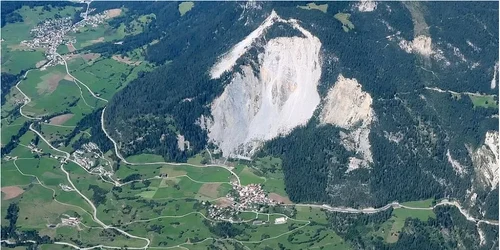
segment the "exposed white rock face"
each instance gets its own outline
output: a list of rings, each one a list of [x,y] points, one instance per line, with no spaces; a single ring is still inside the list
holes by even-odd
[[[359,10],[357,11],[364,12],[370,12],[374,11],[377,7],[377,2],[370,0],[361,0],[360,2],[355,5],[355,7]]]
[[[374,112],[372,108],[372,99],[370,95],[362,90],[360,85],[356,79],[350,79],[339,75],[335,84],[329,91],[324,106],[320,115],[320,121],[324,124],[332,124],[351,131],[347,133],[341,132],[340,135],[343,145],[347,150],[354,151],[362,158],[350,159],[348,171],[361,167],[366,167],[373,161],[369,141],[370,125],[374,119]]]
[[[256,29],[252,32],[244,39],[231,48],[232,49],[221,57],[218,62],[211,68],[210,73],[212,79],[216,79],[220,77],[223,73],[232,69],[238,58],[239,58],[249,50],[253,42],[263,34],[267,28],[271,27],[276,21],[279,17],[274,10],[271,15]]]
[[[189,151],[190,147],[190,142],[186,140],[185,140],[184,136],[179,134],[178,136],[177,134],[177,140],[178,148],[181,152],[182,151],[186,150],[186,147]]]
[[[488,131],[486,134],[485,143],[479,148],[473,152],[469,147],[469,151],[471,154],[473,163],[476,173],[476,175],[481,183],[485,186],[494,189],[498,184],[499,178],[498,174],[499,166],[499,131]]]
[[[384,131],[384,137],[390,141],[395,143],[399,143],[400,141],[404,139],[404,137],[403,133],[399,132],[399,131],[395,133],[391,132]]]
[[[444,56],[444,52],[436,45],[432,45],[432,40],[430,37],[423,35],[418,36],[412,41],[408,41],[399,36],[399,30],[397,33],[391,36],[387,36],[388,41],[399,41],[398,44],[401,49],[408,53],[416,54],[424,57],[425,58],[431,58],[439,62],[444,66],[450,66],[451,62]],[[465,58],[459,51],[455,51],[458,53],[454,54],[463,62],[467,62]],[[470,67],[472,69],[479,66],[472,63]]]
[[[321,44],[320,40],[298,25],[295,20],[282,20],[273,12],[272,16],[276,16],[275,20],[288,23],[303,33],[305,37],[279,37],[268,41],[264,48],[264,52],[258,56],[259,59],[257,73],[249,66],[241,66],[241,73],[234,73],[231,81],[220,96],[211,104],[212,122],[200,121],[208,130],[209,139],[218,146],[226,157],[250,158],[264,141],[272,139],[280,135],[286,135],[294,128],[307,123],[320,101],[317,86],[321,76],[320,53]],[[238,60],[228,56],[227,61],[220,61],[214,66],[215,72],[225,72],[220,70],[228,67],[219,65],[228,65]],[[265,21],[263,26],[268,26]],[[261,26],[256,30],[262,30]]]
[[[490,85],[491,89],[494,89],[496,87],[497,77],[499,69],[499,62],[496,62],[495,66],[494,67],[494,73],[493,78]]]
[[[433,54],[432,45],[432,41],[430,37],[422,35],[415,37],[414,40],[409,42],[405,40],[401,40],[399,43],[400,48],[404,50],[408,53],[417,53],[419,54],[427,57],[432,55]]]
[[[326,102],[321,113],[321,122],[333,124],[346,129],[350,128],[358,122],[362,122],[364,126],[371,123],[373,116],[373,112],[371,108],[372,103],[372,99],[370,95],[362,90],[360,85],[356,79],[345,78],[341,75],[339,75],[335,84],[329,91],[326,100]]]
[[[346,171],[346,173],[348,173],[354,170],[361,168],[367,168],[369,167],[369,163],[367,160],[356,158],[358,157],[350,157],[349,159],[348,168]]]
[[[455,171],[458,175],[462,176],[466,173],[468,172],[466,170],[457,160],[453,159],[450,153],[449,149],[448,149],[446,154],[448,159],[448,161],[451,165]]]
[[[474,51],[478,52],[481,51],[481,48],[480,48],[474,44],[469,40],[467,40],[466,43],[471,47],[475,50]]]

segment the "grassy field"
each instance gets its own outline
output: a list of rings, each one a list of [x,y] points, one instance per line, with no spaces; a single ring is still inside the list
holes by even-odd
[[[63,139],[67,135],[72,132],[74,128],[72,127],[63,127],[55,126],[47,124],[41,124],[41,131],[40,131],[43,136],[51,142],[55,140],[59,140]]]
[[[117,177],[122,179],[132,174],[139,174],[143,178],[151,178],[157,176],[161,174],[167,174],[169,177],[188,176],[196,181],[203,182],[229,182],[232,176],[230,172],[224,168],[216,167],[194,167],[185,165],[177,166],[163,164],[161,165],[130,166],[125,165],[121,167],[116,173]]]
[[[10,50],[2,47],[2,57],[1,55],[2,63],[2,72],[6,72],[12,74],[19,74],[23,70],[31,68],[35,68],[36,64],[41,61],[45,59],[44,53],[41,51],[26,51]]]
[[[77,50],[82,49],[88,46],[98,43],[117,41],[121,40],[127,36],[136,35],[143,32],[145,26],[151,22],[155,18],[154,14],[140,16],[133,20],[129,23],[122,23],[116,28],[109,25],[108,20],[101,24],[97,27],[91,27],[89,26],[83,27],[74,34],[72,34],[76,39],[78,41],[74,46]]]
[[[429,208],[433,206],[434,199],[426,199],[428,200],[412,201],[400,203],[403,205],[411,207],[425,208]]]
[[[60,15],[62,17],[68,17],[73,15],[81,7],[72,7],[70,6],[58,8],[53,8],[49,11],[44,11],[42,6],[31,8],[24,6],[15,12],[23,17],[23,22],[11,23],[6,24],[2,29],[2,33],[10,35],[6,36],[3,36],[4,42],[3,40],[2,45],[6,44],[11,46],[18,45],[21,41],[26,40],[30,38],[30,30],[40,22],[45,20],[49,18],[55,18],[56,15]]]
[[[82,199],[77,194],[76,196],[70,192],[65,192],[60,189],[59,184],[69,185],[64,174],[58,168],[59,163],[52,159],[43,157],[38,159],[24,159],[15,161],[19,169],[18,171],[13,161],[6,162],[2,162],[2,187],[15,185],[23,187],[24,193],[20,196],[10,200],[3,202],[2,207],[7,206],[12,202],[18,203],[20,210],[20,217],[24,220],[18,220],[18,225],[23,229],[35,229],[47,232],[46,223],[52,223],[59,218],[62,213],[70,214],[77,213],[84,216],[84,223],[95,227],[96,223],[92,222],[86,211],[90,211],[90,206]],[[40,185],[39,180],[44,186]]]
[[[79,88],[75,83],[64,79],[66,74],[63,66],[52,67],[45,71],[36,70],[29,73],[26,79],[20,83],[19,88],[27,95],[31,98],[31,102],[23,108],[23,112],[29,115],[34,116],[50,115],[60,113],[71,113],[75,115],[64,124],[67,125],[75,125],[84,115],[92,112],[93,108],[89,107],[81,97]],[[95,104],[96,99],[87,95],[88,102]]]
[[[324,13],[327,13],[328,5],[329,4],[324,4],[318,5],[315,3],[308,3],[307,5],[303,6],[296,6],[299,8],[307,10],[318,10]]]
[[[200,153],[196,155],[195,156],[188,159],[187,162],[187,163],[192,164],[198,165],[202,165],[202,161],[205,159],[209,160],[208,156],[205,155],[207,154]]]
[[[2,122],[1,137],[1,141],[2,145],[7,144],[10,140],[12,136],[17,134],[19,130],[23,125],[26,120],[26,118],[22,117],[16,117],[18,118],[12,120],[10,124],[5,125],[6,121],[3,120]]]
[[[254,173],[256,171],[244,165],[238,165],[238,167],[237,165],[233,171],[239,176],[242,185],[255,184],[261,184],[265,182],[266,180],[265,178],[258,176]]]
[[[349,20],[349,19],[351,15],[347,13],[338,13],[334,15],[334,18],[338,20],[342,23],[342,28],[343,28],[345,32],[347,32],[355,28],[354,24]]]
[[[195,244],[205,238],[221,238],[209,229],[216,226],[205,219],[208,207],[206,201],[215,202],[233,189],[229,183],[234,177],[229,170],[219,167],[196,167],[185,165],[176,166],[167,164],[132,166],[121,164],[114,175],[115,179],[142,179],[118,187],[106,182],[96,174],[92,174],[71,162],[61,167],[59,160],[47,157],[46,153],[62,155],[40,140],[38,146],[45,154],[35,155],[27,148],[18,144],[9,154],[23,158],[16,161],[19,171],[12,161],[2,161],[2,187],[17,186],[24,191],[18,196],[2,202],[1,208],[4,213],[10,204],[17,203],[20,209],[17,227],[21,230],[34,229],[45,235],[75,244],[89,246],[103,244],[119,247],[142,247],[146,243],[122,235],[113,230],[100,228],[91,218],[92,208],[82,196],[74,191],[64,191],[61,186],[72,187],[70,180],[81,193],[95,204],[98,218],[106,224],[115,225],[133,234],[147,237],[152,240],[151,246],[171,247],[188,242],[193,249],[209,246],[211,241]],[[33,69],[19,87],[31,98],[31,102],[22,109],[24,113],[34,116],[62,114],[72,114],[69,120],[59,120],[61,127],[41,123],[41,132],[45,138],[52,142],[63,139],[83,117],[106,103],[97,100],[81,85],[76,83],[67,75],[64,67],[59,65],[43,71]],[[318,223],[305,226],[308,222],[289,219],[285,224],[275,225],[274,220],[283,215],[277,214],[270,215],[250,213],[241,213],[240,218],[247,220],[258,219],[269,223],[263,225],[239,224],[234,227],[242,232],[236,238],[247,243],[237,243],[253,249],[271,248],[276,249],[283,245],[288,248],[343,248],[343,241],[331,230],[327,230],[326,216],[319,210],[298,210],[297,219],[312,220]],[[68,60],[70,72],[103,98],[108,99],[138,76],[138,72],[152,70],[154,66],[144,61],[145,46],[127,53],[127,59],[106,58],[97,54],[79,54]],[[22,8],[19,12],[27,22],[6,25],[2,30],[6,35],[2,47],[2,70],[13,73],[30,68],[43,59],[43,51],[24,51],[19,42],[30,38],[29,30],[40,21],[55,15],[70,16],[76,12],[76,8],[62,8],[44,12],[41,7],[36,9]],[[280,158],[263,158],[238,165],[235,170],[243,185],[260,182],[267,192],[273,192],[286,197]],[[77,38],[76,48],[81,49],[94,43],[119,40],[128,35],[140,33],[145,25],[156,17],[150,15],[135,17],[132,22],[115,29],[106,24],[95,28],[85,27],[73,36]],[[8,116],[2,120],[2,144],[8,143],[11,136],[17,133],[26,119],[9,112],[16,108],[15,101],[22,94],[14,89],[7,97],[7,104],[2,107],[2,114]],[[79,228],[65,226],[54,229],[46,225],[60,223],[65,214],[80,217],[83,223]],[[129,162],[164,162],[161,156],[144,154],[128,157]],[[196,3],[184,2],[178,6],[182,16],[193,8]],[[29,130],[20,139],[21,144],[28,145],[36,136]],[[208,156],[203,153],[188,161],[200,165]],[[67,46],[59,46],[58,53],[69,54]],[[46,245],[41,249],[58,249],[60,246]],[[87,135],[81,132],[73,140]],[[69,178],[61,169],[68,170]],[[9,222],[2,218],[3,225]]]
[[[498,109],[498,99],[496,96],[492,95],[485,95],[481,96],[469,95],[470,98],[475,108],[481,107],[482,108],[493,108]]]
[[[390,219],[382,224],[379,230],[375,234],[384,238],[387,243],[394,243],[398,241],[400,233],[404,226],[406,219],[411,218],[418,219],[422,221],[426,221],[430,218],[435,218],[435,213],[431,210],[412,210],[401,208],[394,210]],[[430,201],[426,200],[421,202],[414,202],[413,205],[418,206],[423,206]]]
[[[0,175],[1,179],[1,185],[4,186],[13,186],[15,185],[24,186],[28,185],[34,181],[37,182],[32,177],[21,175],[17,169],[16,168],[13,161],[3,161],[1,162],[2,166],[1,168],[2,174]]]
[[[94,92],[100,94],[103,99],[110,99],[118,91],[126,86],[131,81],[137,78],[138,71],[149,71],[153,68],[150,64],[143,62],[137,66],[129,65],[122,63],[110,58],[99,58],[91,64],[89,64],[81,58],[77,58],[70,61],[70,68],[71,74],[84,83]]]
[[[63,44],[64,45],[60,45],[57,49],[57,53],[58,53],[62,55],[69,53],[69,50],[67,45]]]
[[[19,117],[17,116],[12,115],[8,116],[18,109],[21,104],[22,100],[25,97],[16,89],[18,88],[13,87],[5,97],[5,101],[4,105],[2,105],[1,111],[2,117],[6,117],[2,119],[2,124],[5,124],[10,125],[12,121],[13,120]]]
[[[74,7],[53,8],[49,11],[44,11],[42,7],[29,8],[29,7],[24,6],[16,12],[23,17],[24,22],[13,23],[9,23],[2,27],[3,39],[1,46],[2,48],[2,72],[8,72],[12,74],[17,74],[22,70],[35,67],[36,63],[44,59],[45,59],[43,50],[32,50],[20,45],[21,41],[31,39],[30,30],[40,22],[49,18],[53,18],[57,15],[64,17],[73,15],[78,9]]]
[[[176,198],[194,198],[198,194],[198,190],[201,188],[202,184],[194,182],[184,177],[180,177],[172,180],[168,180],[165,185],[166,186],[158,189],[152,199]]]
[[[75,49],[79,50],[91,45],[104,42],[117,41],[124,38],[127,34],[119,29],[115,29],[108,24],[104,23],[96,27],[85,26],[75,33],[70,35],[75,37],[77,41],[74,45]]]
[[[165,161],[162,156],[158,155],[150,154],[139,154],[141,155],[136,155],[127,157],[126,160],[132,163],[146,163],[159,162],[163,162]]]
[[[18,87],[31,98],[31,102],[23,108],[23,112],[30,116],[41,116],[65,113],[74,115],[68,120],[61,125],[75,126],[85,115],[90,113],[96,108],[102,107],[105,103],[95,98],[91,94],[83,85],[75,83],[66,73],[64,66],[58,65],[43,71],[37,70],[30,71],[26,78]],[[23,17],[23,22],[6,24],[1,30],[4,34],[2,44],[2,71],[17,74],[23,70],[34,68],[37,63],[45,59],[44,50],[33,50],[21,45],[21,41],[31,39],[30,30],[46,18],[71,17],[82,7],[51,8],[47,10],[42,7],[29,8],[25,6],[16,11]],[[71,72],[85,83],[99,95],[106,99],[110,99],[114,94],[128,83],[137,77],[138,72],[151,70],[153,66],[145,62],[135,65],[131,65],[108,58],[97,58],[90,54],[79,55],[76,58],[68,61]],[[106,22],[98,27],[85,27],[73,35],[77,38],[76,48],[95,43],[100,37],[104,37],[104,41],[110,41],[141,32],[142,27],[155,18],[151,14],[137,17],[130,25],[136,27],[132,33],[128,31],[120,33],[110,27]],[[17,114],[11,111],[18,108],[16,101],[24,98],[20,92],[13,88],[7,98],[7,102],[2,108],[3,123],[10,127],[2,126],[2,144],[7,143],[12,135],[16,134],[23,121],[18,121]],[[44,127],[42,132],[47,133],[50,140],[60,136],[69,133],[68,129],[54,129]],[[140,47],[130,53],[136,60],[143,60],[143,52],[145,48]],[[65,44],[58,47],[58,53],[66,54],[70,51]]]
[[[117,34],[120,34],[119,37],[123,36],[124,37],[127,35],[136,35],[143,32],[144,28],[153,20],[157,18],[156,17],[155,14],[150,14],[148,15],[144,15],[140,16],[132,21],[127,25],[123,23],[120,26],[117,30]]]
[[[77,165],[70,163],[64,167],[70,173],[71,179],[79,190],[96,204],[98,217],[106,224],[118,225],[130,233],[149,237],[152,241],[152,246],[172,246],[188,242],[194,243],[209,237],[219,237],[211,232],[205,223],[202,215],[194,212],[207,213],[199,200],[224,196],[232,188],[227,183],[197,183],[184,176],[189,176],[194,179],[206,182],[227,181],[232,177],[226,169],[211,167],[200,168],[185,166],[121,166],[119,171],[127,174],[138,173],[142,175],[150,175],[154,172],[168,174],[168,179],[153,179],[147,182],[142,181],[122,186],[118,189],[109,184],[102,182],[96,175],[90,175]],[[118,234],[97,229],[77,231],[73,228],[63,227],[55,230],[46,228],[47,221],[54,224],[61,220],[61,214],[79,214],[86,225],[95,226],[90,217],[84,210],[92,211],[82,198],[72,192],[64,192],[57,185],[68,184],[66,177],[60,170],[58,161],[42,157],[38,159],[17,161],[21,171],[37,176],[44,185],[54,189],[57,200],[70,205],[62,205],[52,200],[52,191],[35,184],[21,196],[30,198],[20,204],[21,216],[27,217],[26,223],[19,226],[24,229],[37,229],[45,235],[61,237],[61,239],[79,239],[87,244],[98,244],[104,242],[108,245],[117,246],[140,246],[142,242],[122,237]],[[306,226],[307,221],[296,221],[290,218],[286,224],[275,225],[274,220],[283,215],[275,214],[270,215],[258,214],[257,219],[269,222],[263,225],[244,224],[236,226],[242,231],[236,238],[251,249],[278,248],[280,243],[289,248],[309,248],[332,247],[336,249],[343,249],[348,247],[343,240],[325,226],[327,222],[326,215],[320,209],[297,208],[296,218],[300,220],[310,220],[317,223]],[[32,178],[21,176],[11,162],[3,162],[4,172],[2,179],[4,184],[30,185]],[[260,178],[256,175],[243,176],[251,169],[245,165],[237,169],[242,178]],[[256,213],[243,213],[238,216],[245,220],[255,220]],[[42,212],[28,207],[34,207],[33,202],[41,203]],[[95,203],[99,192],[104,192],[104,199],[99,203]],[[22,141],[31,140],[34,136],[28,133]],[[203,246],[205,242],[193,246],[194,249]],[[115,240],[109,242],[110,237]],[[6,207],[2,206],[5,212]]]
[[[281,159],[272,157],[262,157],[264,158],[259,158],[255,160],[253,164],[258,171],[253,171],[257,176],[264,177],[266,181],[262,185],[264,190],[271,193],[276,193],[284,197],[288,197],[288,196],[285,190],[284,175],[282,169],[282,163]]]
[[[180,2],[178,9],[179,7],[179,12],[181,16],[185,15],[188,12],[194,7],[195,3],[193,2],[182,2],[181,4]]]

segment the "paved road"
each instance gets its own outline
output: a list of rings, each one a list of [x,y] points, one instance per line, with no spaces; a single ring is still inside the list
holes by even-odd
[[[103,101],[107,103],[109,101],[105,99],[98,96],[85,84],[72,75],[71,74],[68,68],[68,66],[66,60],[60,54],[56,53],[54,54],[59,57],[63,60],[67,74],[75,80],[73,81],[75,81],[83,85],[90,93],[93,97]]]
[[[498,221],[491,220],[477,219],[473,217],[456,201],[442,200],[434,206],[425,208],[418,207],[414,207],[403,205],[397,202],[393,202],[379,208],[366,208],[360,209],[344,207],[334,207],[325,204],[321,205],[317,204],[292,204],[295,206],[300,206],[321,208],[332,212],[351,213],[362,213],[371,214],[381,212],[386,210],[390,208],[402,208],[414,210],[432,210],[437,207],[442,206],[453,206],[457,207],[464,217],[468,220],[477,223],[483,223],[491,225],[499,225]]]
[[[405,206],[397,202],[393,202],[379,208],[366,208],[360,209],[344,207],[333,207],[329,205],[309,204],[293,204],[293,206],[313,207],[320,208],[333,212],[354,213],[366,213],[371,214],[381,212],[391,208],[403,208],[415,210],[431,210],[439,206],[454,206],[458,208],[461,213],[465,216],[467,220],[477,223],[483,223],[493,225],[499,225],[498,221],[478,219],[471,216],[458,202],[454,201],[443,200],[432,207],[424,208]],[[156,165],[161,164],[178,165],[186,165],[194,167],[220,167],[225,169],[232,173],[240,184],[240,178],[227,166],[213,165],[212,164],[203,166],[185,163],[167,162],[139,163],[132,163],[123,158],[119,152],[117,143],[107,132],[104,125],[104,113],[106,108],[104,108],[101,115],[101,127],[106,136],[113,142],[115,154],[126,164],[131,165]],[[71,180],[69,173],[64,169],[64,165],[61,164],[60,168],[66,175],[67,179],[70,184],[79,195],[86,200],[88,204],[92,207],[92,214],[93,220],[104,228],[112,228],[125,235],[131,238],[147,241],[145,247],[129,247],[129,249],[147,249],[150,244],[150,239],[132,235],[118,228],[107,225],[98,219],[97,214],[97,209],[93,203],[82,193],[78,190]],[[28,128],[35,133],[51,148],[56,151],[61,153],[69,160],[80,166],[76,161],[70,160],[70,153],[58,149],[52,146],[37,130],[33,129],[32,124]],[[64,242],[53,242],[56,244],[69,246],[78,249],[87,249],[104,248],[118,249],[121,247],[113,247],[101,245],[85,248],[81,248],[72,244]],[[63,57],[58,54],[56,54],[64,60],[67,73],[70,76],[77,82],[85,86],[90,93],[96,98],[106,102],[108,101],[95,95],[90,89],[89,87],[70,74],[67,64]],[[32,100],[18,87],[22,79],[16,84],[16,88],[25,96],[25,102],[20,108],[20,114],[28,119],[40,119],[36,118],[30,117],[22,113],[22,108]],[[23,77],[24,79],[29,72],[28,70]]]
[[[235,173],[227,166],[218,165],[214,164],[199,165],[187,163],[167,162],[154,162],[140,163],[136,163],[128,162],[119,152],[117,143],[109,134],[106,130],[105,128],[104,121],[104,115],[106,107],[102,110],[101,117],[101,127],[103,131],[108,138],[113,144],[115,153],[120,160],[124,163],[128,165],[156,165],[165,164],[177,166],[187,166],[203,168],[206,167],[216,167],[223,168],[231,173],[236,179],[239,185],[240,184],[241,184],[239,176]]]
[[[23,105],[19,108],[20,114],[24,117],[30,120],[40,120],[40,118],[32,117],[27,115],[23,113],[22,108],[32,101],[31,100],[28,95],[27,95],[19,88],[19,84],[25,79],[27,75],[31,70],[27,70],[29,71],[26,71],[22,78],[18,82],[15,86],[18,91],[25,97],[23,101],[24,101]]]
[[[381,212],[386,210],[390,208],[403,208],[415,210],[433,210],[435,207],[448,205],[457,207],[464,216],[470,221],[477,223],[483,223],[493,225],[499,225],[499,221],[486,220],[473,218],[466,210],[462,208],[458,202],[454,201],[443,200],[432,207],[425,208],[413,207],[402,205],[397,202],[393,202],[379,208],[365,208],[361,209],[342,207],[334,207],[325,204],[321,205],[315,204],[294,204],[294,206],[304,206],[321,208],[325,209],[329,211],[337,212],[350,213],[364,213],[371,214]],[[106,135],[112,142],[114,146],[115,154],[125,163],[131,165],[155,165],[159,164],[180,165],[188,165],[196,167],[200,167],[201,166],[190,164],[184,163],[166,162],[144,163],[131,163],[127,161],[123,158],[119,152],[118,147],[116,142],[108,133],[105,128],[104,123],[104,113],[106,108],[104,108],[101,115],[101,127]],[[226,169],[232,173],[237,179],[240,184],[240,179],[233,171],[229,169],[225,166],[213,165],[204,165],[209,166],[222,167]]]
[[[141,248],[134,248],[137,249],[147,249],[150,244],[150,240],[147,238],[136,236],[128,233],[118,228],[111,226],[107,225],[98,219],[97,214],[97,209],[93,202],[89,199],[82,193],[78,189],[74,184],[71,179],[69,174],[64,168],[64,164],[60,164],[60,169],[66,174],[67,180],[73,188],[92,208],[92,216],[94,221],[100,225],[105,229],[111,228],[116,230],[121,233],[131,238],[138,239],[146,241],[146,245]],[[70,154],[67,152],[58,149],[52,146],[50,142],[45,139],[37,130],[33,129],[32,124],[28,128],[35,133],[51,148],[56,151],[60,152],[64,154],[67,160],[70,160]],[[74,161],[73,162],[79,165],[81,165]]]

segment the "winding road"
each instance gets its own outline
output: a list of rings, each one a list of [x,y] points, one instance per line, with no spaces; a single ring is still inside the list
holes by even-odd
[[[188,166],[201,168],[210,167],[217,167],[222,168],[230,172],[236,179],[239,185],[241,183],[238,175],[232,171],[230,167],[214,164],[199,165],[187,163],[167,162],[157,162],[137,163],[133,163],[128,161],[120,154],[117,143],[109,134],[106,130],[105,128],[104,121],[104,115],[106,107],[102,110],[101,117],[101,128],[109,140],[113,143],[114,147],[115,155],[124,163],[128,165],[137,165],[135,166],[144,165],[159,165],[163,164],[177,166]]]
[[[26,71],[22,78],[22,79],[19,80],[15,86],[18,91],[24,96],[23,104],[19,109],[21,116],[22,116],[30,120],[40,120],[40,118],[32,117],[27,115],[23,113],[22,108],[31,102],[31,98],[27,95],[19,88],[19,84],[25,79],[27,75],[31,70],[27,70],[29,71]]]
[[[334,212],[351,213],[362,213],[371,214],[385,211],[391,208],[397,209],[402,208],[416,210],[432,210],[439,206],[454,206],[458,208],[461,213],[468,220],[478,224],[483,223],[498,226],[498,221],[479,219],[473,217],[456,201],[442,200],[433,206],[426,208],[414,207],[403,205],[397,202],[393,202],[379,208],[364,208],[334,207],[324,204],[291,204],[287,206],[307,207],[318,208]],[[106,130],[105,126],[104,117],[106,106],[101,112],[101,128],[110,141],[113,143],[116,156],[124,163],[128,165],[153,165],[166,164],[176,166],[188,166],[201,168],[212,167],[216,167],[223,168],[228,171],[234,176],[238,183],[240,183],[240,178],[229,166],[212,164],[202,165],[198,165],[186,163],[166,162],[157,162],[135,163],[128,161],[120,154],[118,144],[110,135]],[[128,247],[128,249],[138,249],[159,248],[157,247],[150,247],[150,239],[143,237],[133,235],[119,228],[107,225],[100,220],[97,215],[97,209],[94,203],[76,188],[70,177],[70,173],[64,168],[64,164],[60,164],[60,170],[65,173],[67,180],[77,194],[81,196],[92,208],[92,220],[105,229],[113,229],[126,236],[135,239],[141,240],[145,242],[144,247]],[[68,160],[85,169],[84,167],[74,160],[70,159],[71,154],[55,147],[39,132],[33,128],[33,124],[30,124],[29,129],[39,137],[52,149],[60,153]],[[70,74],[66,60],[61,55],[57,54],[63,61],[68,75],[73,78],[75,82],[84,86],[94,98],[98,99],[107,103],[108,101],[98,96],[85,84]],[[219,240],[229,240],[241,243],[256,243],[277,238],[306,226],[312,222],[303,220],[295,220],[298,221],[307,222],[307,224],[282,234],[260,241],[250,242],[231,239],[222,239],[208,238],[203,241],[212,239]],[[122,247],[118,247],[101,245],[83,248],[67,242],[54,242],[54,244],[63,245],[78,249],[83,249],[87,250],[100,248],[117,249]],[[22,116],[31,120],[39,120],[39,118],[28,116],[22,112],[22,108],[32,100],[18,87],[22,79],[14,86],[25,96],[24,103],[19,109]],[[186,248],[182,246],[191,243],[184,243],[173,247]],[[129,183],[119,183],[115,181],[114,185],[121,186]],[[26,77],[29,71],[22,77]],[[189,215],[190,213],[179,217]],[[139,221],[130,223],[138,223]],[[188,175],[187,177],[192,180]],[[43,184],[38,180],[41,185]],[[296,219],[288,218],[292,220]]]
[[[471,216],[457,201],[453,201],[443,200],[438,203],[432,207],[427,208],[413,207],[402,205],[397,202],[393,202],[379,208],[365,208],[361,209],[345,207],[334,207],[325,204],[321,205],[315,204],[293,204],[293,206],[313,207],[325,209],[329,211],[335,212],[350,213],[364,213],[371,214],[381,212],[386,210],[390,208],[404,208],[414,210],[432,210],[439,206],[444,206],[448,205],[457,207],[464,216],[470,221],[478,223],[483,223],[493,225],[499,225],[498,221],[485,220],[481,219],[477,219]],[[105,129],[104,120],[104,113],[106,108],[104,108],[101,115],[101,127],[104,132],[110,141],[111,140],[114,146],[115,154],[125,163],[129,165],[155,165],[159,164],[180,165],[188,165],[196,167],[201,167],[193,164],[166,162],[142,163],[131,163],[127,161],[123,158],[119,152],[117,143],[109,134]],[[206,165],[204,166],[222,167],[226,169],[232,173],[237,179],[240,184],[240,178],[231,170],[227,166],[213,165]]]

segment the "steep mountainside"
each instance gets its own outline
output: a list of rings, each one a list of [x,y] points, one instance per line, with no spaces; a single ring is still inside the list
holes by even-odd
[[[273,11],[263,24],[249,35],[261,34],[275,22],[285,23],[300,31],[304,37],[279,37],[271,39],[263,44],[263,52],[257,55],[257,61],[251,61],[258,68],[254,71],[250,65],[242,65],[238,68],[242,71],[234,74],[230,83],[226,86],[224,92],[211,103],[211,114],[213,121],[209,118],[204,118],[209,137],[222,151],[225,157],[251,157],[263,142],[290,133],[292,129],[300,125],[304,125],[310,119],[320,100],[317,90],[317,85],[321,76],[321,71],[319,53],[321,46],[320,40],[304,29],[294,20],[287,21],[282,19]],[[228,69],[236,60],[235,55],[242,55],[241,47],[248,48],[257,37],[251,39],[246,38],[235,46],[213,67],[211,72],[213,78],[218,78],[222,69]]]
[[[293,202],[321,202],[344,206],[382,206],[390,202],[442,198],[455,199],[465,205],[471,214],[492,218],[498,215],[498,175],[498,54],[491,51],[498,51],[498,4],[465,2],[448,3],[432,2],[341,2],[329,3],[327,12],[297,8],[297,3],[271,2],[206,4],[171,22],[158,33],[163,34],[147,51],[148,59],[163,65],[133,82],[113,98],[106,111],[105,121],[123,154],[158,153],[168,160],[182,161],[206,149],[221,153],[223,157],[252,159],[271,155],[282,159],[287,192]],[[189,148],[179,147],[179,139],[189,144]]]

